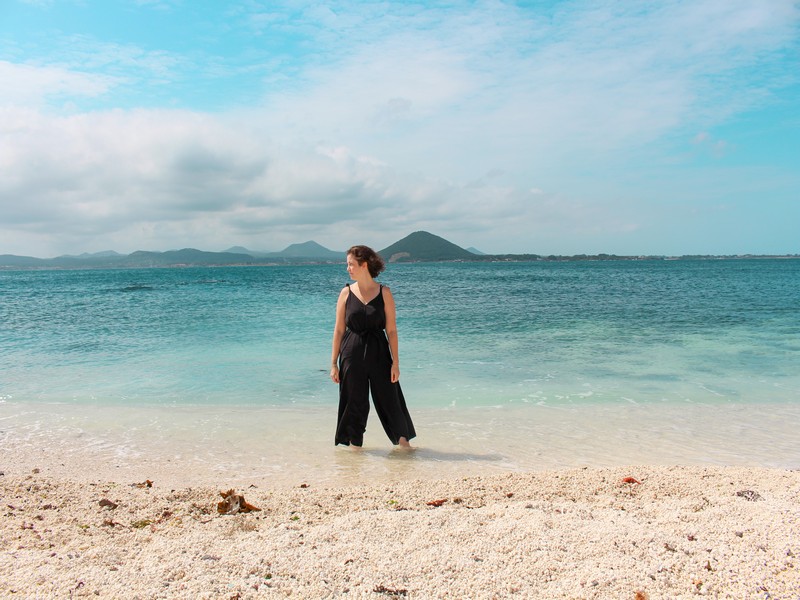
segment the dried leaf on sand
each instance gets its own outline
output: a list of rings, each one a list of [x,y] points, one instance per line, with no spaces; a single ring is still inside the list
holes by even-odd
[[[245,513],[257,511],[261,511],[261,509],[250,504],[246,501],[243,495],[236,494],[235,489],[231,489],[225,492],[219,492],[223,499],[223,500],[217,504],[217,509],[220,514],[230,514]]]

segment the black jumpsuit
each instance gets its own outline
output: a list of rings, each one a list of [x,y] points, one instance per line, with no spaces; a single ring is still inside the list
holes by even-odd
[[[377,413],[386,433],[393,444],[398,445],[400,436],[410,440],[416,435],[399,383],[391,383],[392,356],[385,332],[385,312],[382,288],[374,299],[365,305],[348,287],[348,297],[346,303],[345,319],[346,329],[341,343],[339,359],[340,381],[340,396],[335,444],[362,446],[369,410],[369,396],[370,390]]]

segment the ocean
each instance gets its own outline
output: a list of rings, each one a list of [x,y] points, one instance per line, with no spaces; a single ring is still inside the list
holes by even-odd
[[[327,482],[378,477],[439,476],[443,474],[624,464],[737,464],[800,468],[796,429],[800,421],[800,259],[530,262],[390,264],[380,280],[391,288],[397,302],[402,386],[418,431],[418,450],[409,456],[392,450],[373,414],[361,454],[332,446],[338,393],[328,374],[336,294],[348,280],[344,265],[98,270],[0,271],[0,446],[5,452],[52,454],[99,470],[163,468],[169,462],[177,473],[199,479],[290,482],[304,476]]]

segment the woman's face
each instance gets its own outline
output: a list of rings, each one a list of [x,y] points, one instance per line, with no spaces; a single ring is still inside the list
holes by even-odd
[[[352,254],[347,254],[347,270],[349,275],[351,279],[355,280],[368,268],[366,261],[360,264]]]

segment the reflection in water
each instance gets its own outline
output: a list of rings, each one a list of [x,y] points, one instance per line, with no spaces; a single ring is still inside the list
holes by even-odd
[[[368,482],[382,479],[391,480],[442,477],[454,474],[476,474],[484,470],[477,465],[484,464],[509,465],[509,460],[500,453],[492,452],[485,453],[455,450],[451,451],[423,446],[416,446],[411,450],[402,449],[395,447],[366,447],[359,449],[344,447],[337,448],[335,453],[336,467],[336,476],[333,480],[345,483]]]
[[[393,449],[383,456],[391,460],[410,461],[464,462],[496,462],[504,460],[503,456],[497,453],[481,453],[446,451],[423,447],[417,447],[410,451],[397,449]]]

